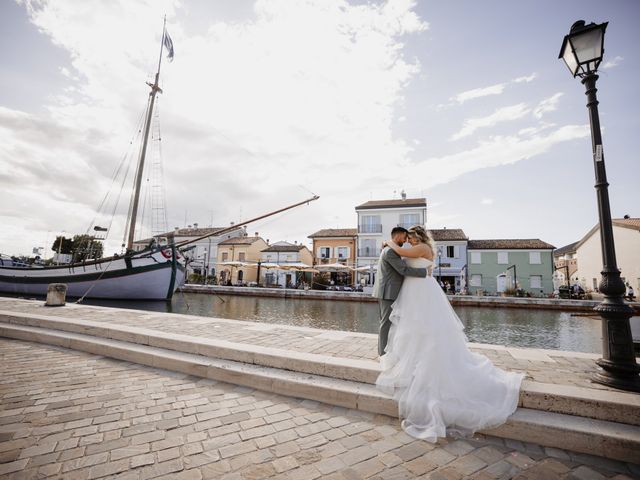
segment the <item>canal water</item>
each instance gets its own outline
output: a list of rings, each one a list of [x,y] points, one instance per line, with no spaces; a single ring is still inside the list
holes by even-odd
[[[294,299],[177,293],[171,302],[144,302],[140,301],[126,302],[87,300],[83,303],[124,308],[129,308],[261,322],[370,333],[378,333],[378,308],[376,303],[362,302]],[[472,342],[522,347],[540,348],[597,353],[601,353],[601,321],[584,313],[571,313],[552,310],[456,306],[455,310],[465,325],[468,339]],[[632,318],[633,326],[640,326],[640,317]]]

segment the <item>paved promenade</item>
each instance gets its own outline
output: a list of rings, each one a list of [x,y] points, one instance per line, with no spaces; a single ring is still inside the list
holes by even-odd
[[[79,320],[90,318],[92,322],[141,328],[168,333],[227,341],[235,343],[275,348],[303,353],[319,354],[348,359],[377,361],[377,336],[372,334],[337,331],[328,331],[309,328],[206,317],[130,310],[126,310],[126,315],[122,314],[125,310],[70,304],[62,308],[48,308],[43,306],[43,302],[30,302],[4,298],[0,298],[0,309],[25,314],[56,316]],[[594,361],[599,355],[584,353],[534,349],[511,348],[494,345],[470,344],[471,349],[487,356],[495,364],[505,369],[527,373],[528,379],[543,383],[578,386],[605,390],[608,388],[589,382],[596,369]]]
[[[621,479],[640,478],[640,467],[597,457],[508,440],[482,436],[461,440],[443,440],[434,445],[412,439],[399,430],[397,419],[273,394],[56,347],[0,338],[0,478],[13,479],[57,478],[66,480],[104,478],[123,479],[249,479],[272,478],[295,479],[379,479],[430,478],[436,480],[468,478],[483,479]],[[194,318],[179,329],[228,336],[235,341],[262,341],[292,348],[311,348],[304,333],[269,331],[240,324],[234,327],[225,322]],[[344,354],[371,359],[371,338],[363,336],[352,349],[346,347],[356,339],[343,340]],[[563,357],[551,356],[555,368],[582,372],[588,364],[561,361]],[[546,359],[512,359],[518,360],[518,368],[547,364]],[[511,353],[496,348],[495,357],[506,362]],[[64,311],[67,316],[72,308],[46,310],[48,314]],[[162,328],[173,329],[179,326],[169,319]],[[140,314],[152,323],[154,314]],[[278,333],[288,337],[278,344]]]

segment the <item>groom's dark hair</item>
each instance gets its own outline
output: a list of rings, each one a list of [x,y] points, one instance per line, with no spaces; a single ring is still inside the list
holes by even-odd
[[[391,231],[391,236],[393,237],[394,235],[402,233],[403,234],[407,234],[409,233],[407,229],[403,228],[404,227],[396,226],[398,227],[394,227]]]

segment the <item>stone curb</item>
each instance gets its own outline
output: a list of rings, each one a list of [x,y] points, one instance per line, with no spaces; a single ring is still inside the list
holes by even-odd
[[[194,353],[208,358],[224,360],[299,373],[316,375],[333,379],[357,382],[363,384],[374,385],[380,370],[378,362],[340,358],[331,356],[293,351],[214,339],[166,333],[155,330],[126,326],[106,326],[102,323],[83,320],[76,320],[15,312],[0,312],[0,320],[8,323],[86,335],[186,353]],[[566,385],[547,384],[524,380],[519,401],[519,407],[578,416],[640,426],[640,396],[628,393],[584,388]]]
[[[65,332],[30,326],[10,325],[5,323],[0,325],[0,336],[54,345],[127,361],[245,386],[267,391],[390,416],[397,416],[397,408],[394,401],[377,390],[373,385],[350,381],[215,358],[118,340],[100,338],[80,333]],[[591,454],[628,462],[636,462],[640,444],[640,429],[635,426],[562,414],[519,408],[505,424],[495,429],[485,431],[486,434]]]

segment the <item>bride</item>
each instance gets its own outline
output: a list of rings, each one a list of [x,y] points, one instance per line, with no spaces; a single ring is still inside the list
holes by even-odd
[[[430,275],[425,278],[406,277],[393,308],[390,318],[392,324],[385,353],[381,357],[382,372],[376,382],[379,389],[391,395],[397,400],[403,429],[411,436],[433,442],[448,435],[467,436],[478,430],[487,429],[501,425],[516,410],[523,374],[504,371],[496,367],[484,356],[470,351],[467,346],[464,327],[436,280]],[[434,255],[433,241],[422,226],[409,228],[409,242],[412,248],[401,248],[393,242],[387,242],[387,246],[406,259],[408,266],[432,268]]]

